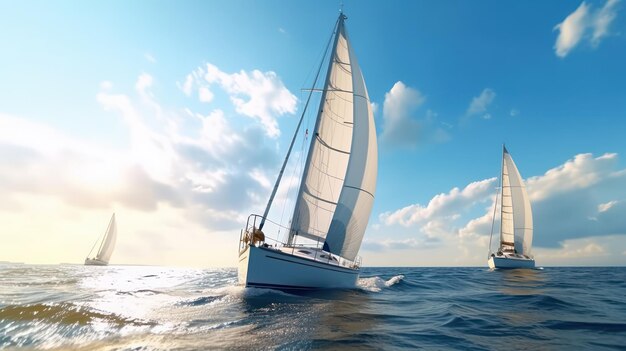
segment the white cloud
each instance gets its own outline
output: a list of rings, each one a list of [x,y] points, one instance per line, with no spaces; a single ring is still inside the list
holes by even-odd
[[[514,108],[515,109],[511,109],[510,114],[511,117],[515,117],[519,115],[520,113],[520,111],[519,110]]]
[[[593,27],[592,44],[597,45],[599,44],[600,40],[609,34],[609,27],[615,18],[617,14],[616,6],[620,0],[607,0],[603,8],[598,11],[593,20],[592,29]]]
[[[589,6],[583,1],[578,8],[574,12],[567,16],[563,22],[555,26],[555,30],[559,30],[559,34],[555,45],[555,49],[557,56],[564,57],[568,54],[571,49],[578,45],[584,32],[586,25]]]
[[[609,202],[601,204],[598,205],[598,212],[605,212],[609,210],[615,205],[619,202],[617,201],[609,201]]]
[[[146,94],[147,90],[148,89],[152,86],[153,82],[153,77],[150,75],[146,73],[142,73],[139,77],[136,83],[135,87],[137,91],[143,94]]]
[[[592,154],[589,153],[585,154],[578,154],[574,158],[567,161],[564,164],[549,170],[544,175],[532,177],[527,180],[527,185],[529,189],[529,194],[531,201],[539,201],[558,194],[572,192],[578,189],[584,189],[592,186],[599,182],[618,175],[616,172],[614,175],[612,170],[617,163],[617,154],[613,153],[609,153],[594,158]]]
[[[448,133],[441,128],[437,126],[436,118],[436,114],[429,110],[426,113],[425,117],[418,118],[415,113],[419,106],[424,103],[426,99],[419,90],[406,86],[403,82],[397,81],[388,93],[385,94],[385,99],[383,105],[383,119],[384,123],[381,135],[381,141],[387,144],[412,148],[418,145],[431,142],[443,142],[449,139]]]
[[[380,220],[387,225],[399,224],[403,226],[408,226],[424,224],[428,225],[428,220],[450,218],[457,214],[465,208],[487,200],[490,196],[494,194],[494,188],[496,184],[496,177],[471,183],[461,190],[455,187],[447,193],[442,193],[435,196],[430,200],[427,206],[416,204],[408,206],[393,212],[385,212],[380,215]],[[436,225],[431,222],[431,226]]]
[[[467,115],[473,115],[482,114],[486,112],[488,107],[492,103],[495,98],[496,94],[493,90],[489,88],[485,88],[479,96],[473,98],[467,110]],[[492,115],[486,114],[482,116],[485,119],[490,119]]]
[[[194,82],[194,78],[192,74],[188,74],[186,77],[185,81],[181,87],[180,87],[184,94],[188,96],[191,96]]]
[[[199,100],[202,102],[209,103],[213,100],[214,96],[214,95],[207,87],[203,86],[199,88],[198,93]]]
[[[380,105],[374,102],[372,102],[370,103],[372,110],[372,112],[375,116],[378,112],[379,106]]]
[[[213,95],[209,88],[213,85],[217,85],[227,93],[237,113],[258,120],[268,136],[275,138],[281,135],[276,118],[282,115],[295,113],[297,105],[297,99],[284,85],[274,71],[262,72],[258,70],[247,72],[243,70],[230,74],[222,71],[216,66],[207,62],[206,66],[200,67],[186,77],[185,83],[180,87],[186,95],[190,96],[194,86],[198,88],[200,101],[205,102],[212,100]]]
[[[608,0],[602,8],[596,11],[592,11],[592,5],[588,5],[584,2],[572,13],[567,16],[564,21],[556,25],[554,29],[559,31],[555,46],[555,52],[557,56],[562,57],[566,56],[577,46],[583,41],[588,41],[593,47],[597,47],[603,38],[609,35],[609,28],[617,14],[617,10],[616,6],[620,0]]]
[[[108,90],[112,89],[113,85],[112,82],[108,81],[104,81],[100,83],[100,88],[103,90]]]

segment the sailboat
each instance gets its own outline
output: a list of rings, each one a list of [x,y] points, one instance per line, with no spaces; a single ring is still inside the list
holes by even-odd
[[[330,48],[326,77],[321,93],[321,97],[316,116],[315,125],[289,225],[284,227],[286,240],[280,240],[267,237],[263,231],[267,223],[281,226],[267,218],[288,160],[314,89],[310,91],[300,119],[263,215],[252,214],[248,218],[245,228],[240,232],[238,275],[239,283],[244,286],[283,289],[354,288],[360,272],[361,260],[358,254],[374,201],[377,173],[377,148],[376,133],[372,109],[363,77],[345,27],[346,16],[340,12],[313,83],[314,88]]]
[[[85,265],[93,265],[104,266],[108,265],[109,261],[114,249],[116,241],[117,233],[117,229],[115,217],[115,213],[113,213],[106,231],[101,241],[99,240],[95,242],[85,261]],[[98,242],[100,242],[99,249],[95,257],[90,258],[91,253],[92,255],[93,250]]]
[[[523,180],[511,156],[503,144],[503,152],[501,174],[501,183],[499,196],[500,200],[500,227],[499,246],[496,252],[491,252],[491,237],[490,238],[488,264],[491,269],[500,268],[535,268],[535,259],[530,255],[533,235],[533,223],[531,206]],[[493,224],[495,220],[495,213],[498,202],[498,196],[494,208],[491,236],[493,235]]]

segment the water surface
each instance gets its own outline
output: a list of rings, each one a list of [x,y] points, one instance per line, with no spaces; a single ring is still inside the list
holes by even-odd
[[[88,267],[75,265],[22,265],[2,264],[0,268],[0,348],[108,350],[279,349],[283,350],[318,349],[370,350],[416,349],[511,350],[534,349],[564,350],[581,349],[624,349],[626,342],[626,268],[546,268],[542,270],[491,271],[485,268],[364,268],[357,289],[351,290],[288,293],[264,289],[245,289],[236,285],[236,269],[180,269],[161,267],[131,266]]]

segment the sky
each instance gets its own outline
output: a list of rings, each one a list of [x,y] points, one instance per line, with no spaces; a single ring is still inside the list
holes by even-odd
[[[262,213],[296,125],[340,7],[339,1],[98,1],[0,1],[0,260],[42,264],[66,262],[81,263],[116,212],[119,239],[111,263],[211,267],[236,266],[239,235],[250,213]],[[378,139],[379,163],[376,199],[360,253],[366,266],[485,266],[504,142],[525,179],[534,214],[533,253],[539,266],[626,265],[626,139],[626,5],[622,0],[578,1],[345,1],[346,26],[364,76],[374,111]],[[287,225],[307,143],[301,130],[269,218]],[[307,112],[304,123],[311,129],[315,116]]]

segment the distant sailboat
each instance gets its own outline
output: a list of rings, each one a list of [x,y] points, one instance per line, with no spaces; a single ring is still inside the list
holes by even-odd
[[[286,242],[266,238],[262,231],[266,223],[271,222],[267,217],[313,91],[309,94],[302,114],[263,216],[251,214],[240,236],[238,275],[239,283],[248,287],[260,287],[286,289],[337,288],[354,288],[360,272],[360,258],[358,254],[373,205],[377,174],[377,146],[374,119],[364,80],[353,49],[348,38],[344,21],[347,17],[340,13],[334,28],[328,66],[311,142],[293,212]],[[320,74],[324,60],[321,61],[314,83],[314,87]],[[273,240],[270,246],[265,240]],[[331,44],[330,39],[326,52]]]
[[[533,222],[531,205],[521,176],[513,160],[505,147],[503,145],[503,154],[501,175],[500,200],[500,243],[497,251],[489,255],[488,262],[489,268],[535,268],[535,260],[530,254],[533,235]],[[491,235],[493,235],[493,225],[498,199],[494,208],[494,218]],[[491,237],[490,239],[490,251],[491,249]]]
[[[108,265],[109,261],[114,249],[116,241],[117,234],[117,230],[115,216],[114,212],[111,218],[107,229],[103,237],[98,251],[96,256],[90,259],[90,256],[99,240],[95,243],[90,252],[88,256],[85,260],[85,265],[93,265],[104,266]]]

